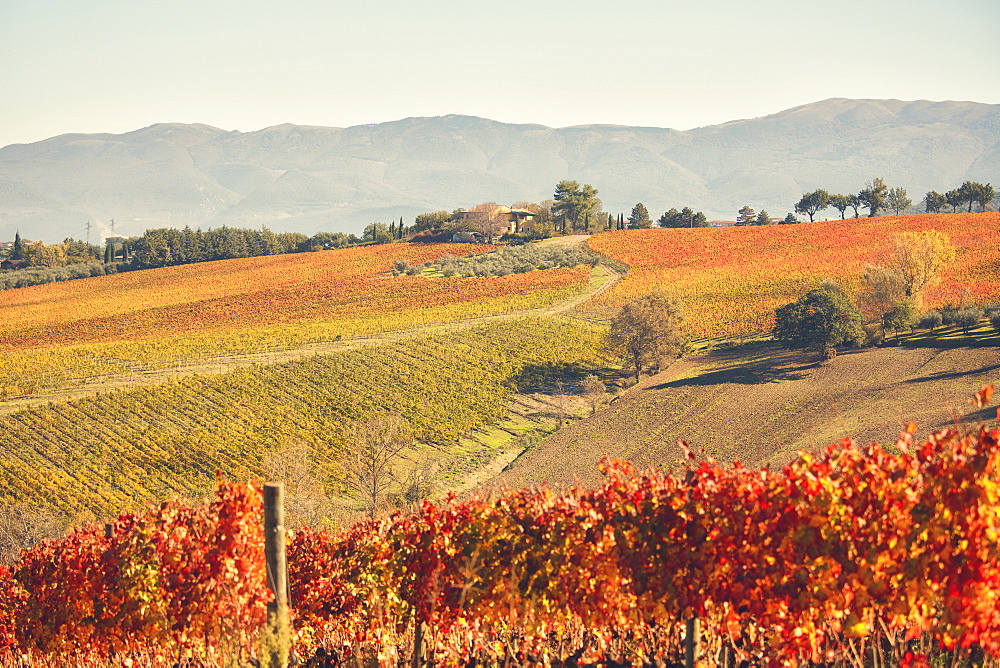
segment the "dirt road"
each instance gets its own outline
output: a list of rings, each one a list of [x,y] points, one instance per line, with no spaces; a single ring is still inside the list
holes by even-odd
[[[264,352],[241,355],[231,355],[203,358],[168,368],[76,379],[72,381],[72,386],[44,389],[36,394],[12,398],[0,401],[0,415],[12,413],[25,408],[54,401],[66,401],[116,389],[158,384],[173,378],[194,374],[220,374],[250,365],[280,363],[314,355],[330,354],[360,347],[400,341],[412,338],[477,326],[488,322],[505,321],[528,317],[554,317],[566,314],[581,304],[614,286],[622,275],[600,264],[591,271],[591,282],[583,292],[556,304],[541,309],[525,309],[504,313],[381,333],[376,335],[274,349]],[[560,243],[579,244],[584,237],[567,237],[558,239]]]

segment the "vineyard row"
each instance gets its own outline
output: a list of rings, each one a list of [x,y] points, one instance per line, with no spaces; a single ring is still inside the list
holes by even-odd
[[[506,492],[495,497],[425,503],[419,512],[363,522],[340,534],[301,530],[287,544],[296,651],[305,656],[317,650],[395,666],[413,651],[416,628],[438,666],[542,662],[554,665],[611,661],[647,665],[676,662],[687,619],[701,619],[702,660],[712,664],[722,656],[767,665],[794,665],[798,662],[927,666],[936,652],[974,661],[1000,658],[1000,452],[997,429],[940,432],[923,443],[913,443],[911,426],[890,452],[878,445],[859,447],[846,441],[773,472],[696,460],[673,474],[635,472],[627,463],[607,462],[603,487],[557,493],[543,488]],[[215,664],[252,656],[269,597],[265,584],[260,490],[251,486],[221,482],[214,503],[194,509],[167,503],[137,516],[122,516],[105,531],[90,526],[27,550],[9,572],[0,573],[0,644],[8,653],[69,657],[77,666],[136,656],[154,666],[192,656]]]
[[[328,471],[348,446],[347,425],[381,411],[405,418],[421,442],[447,446],[472,429],[502,417],[511,395],[535,377],[567,363],[592,368],[599,365],[600,329],[577,321],[548,319],[501,322],[452,333],[270,365],[258,365],[215,376],[191,376],[158,385],[125,390],[25,410],[0,418],[7,454],[0,463],[0,501],[30,501],[70,516],[84,508],[95,518],[171,495],[199,497],[210,490],[216,469],[240,480],[260,474],[263,455],[293,444],[308,444],[315,462]]]

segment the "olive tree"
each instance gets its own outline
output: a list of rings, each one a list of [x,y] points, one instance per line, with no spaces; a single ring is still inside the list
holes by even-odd
[[[907,191],[901,187],[897,187],[888,190],[886,201],[887,207],[892,209],[897,216],[912,205],[912,202],[908,195]]]
[[[819,189],[809,193],[805,193],[800,200],[794,207],[796,213],[808,215],[810,222],[813,222],[814,216],[817,212],[828,207],[830,203],[830,195],[826,190]]]
[[[828,201],[829,205],[838,211],[842,220],[845,218],[845,213],[847,208],[851,207],[851,201],[852,195],[836,194],[830,194]]]
[[[926,213],[940,213],[947,205],[947,199],[944,195],[935,191],[930,191],[926,193],[924,200],[925,209]]]
[[[877,178],[872,181],[867,183],[865,189],[858,193],[857,197],[860,205],[869,209],[869,217],[873,217],[877,216],[879,211],[886,209],[889,188],[884,182],[882,178]]]

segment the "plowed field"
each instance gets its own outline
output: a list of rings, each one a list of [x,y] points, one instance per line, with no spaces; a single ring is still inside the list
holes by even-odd
[[[557,486],[581,482],[591,486],[601,479],[596,465],[603,455],[629,459],[641,467],[669,467],[679,462],[678,438],[720,460],[738,460],[752,466],[786,464],[798,450],[814,451],[847,436],[859,442],[894,442],[900,429],[913,420],[920,435],[952,423],[957,418],[974,421],[993,418],[994,407],[973,414],[968,398],[985,383],[1000,383],[1000,348],[883,348],[844,354],[820,366],[813,355],[783,351],[769,344],[754,348],[712,352],[685,359],[625,393],[592,417],[573,423],[521,456],[495,482],[516,488],[545,481]]]

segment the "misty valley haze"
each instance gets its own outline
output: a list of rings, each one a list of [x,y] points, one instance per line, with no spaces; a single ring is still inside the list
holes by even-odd
[[[0,238],[12,238],[18,228],[26,237],[54,242],[68,236],[83,238],[88,220],[95,224],[91,238],[109,235],[112,218],[117,234],[132,235],[151,227],[269,226],[273,231],[360,231],[366,224],[434,210],[466,207],[485,201],[536,201],[551,198],[555,183],[567,178],[595,185],[608,212],[629,211],[636,202],[644,202],[654,218],[670,207],[691,206],[715,218],[733,218],[743,204],[784,216],[803,193],[820,187],[833,192],[857,192],[868,179],[881,176],[891,185],[907,187],[915,202],[928,190],[952,189],[966,180],[996,183],[1000,165],[1000,105],[959,102],[830,99],[763,117],[684,131],[659,128],[591,125],[555,129],[539,125],[515,125],[466,116],[419,118],[345,128],[285,125],[244,133],[197,124],[162,123],[124,134],[70,134],[0,149]]]

